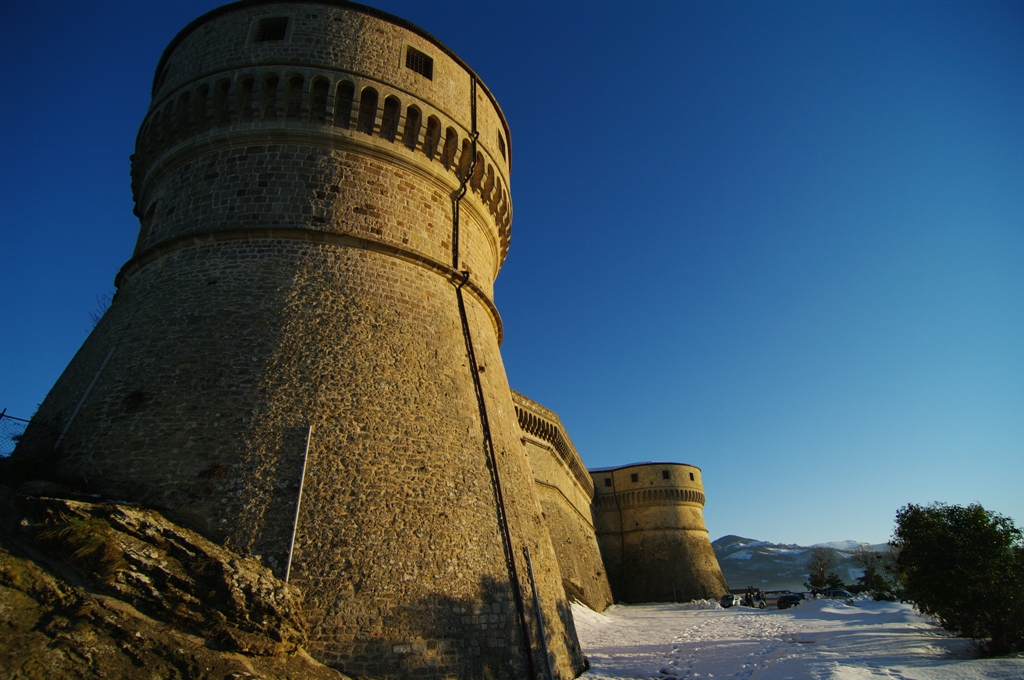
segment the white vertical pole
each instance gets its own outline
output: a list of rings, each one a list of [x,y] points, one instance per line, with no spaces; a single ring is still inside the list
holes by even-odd
[[[288,553],[288,556],[284,578],[285,583],[289,581],[295,540],[296,536],[300,510],[305,476],[312,431],[312,426],[310,425],[307,430],[307,435],[297,499],[295,509],[295,513]]]
[[[81,398],[65,426],[53,446],[52,450],[56,450],[60,445],[98,379],[117,347],[116,343],[111,348]]]

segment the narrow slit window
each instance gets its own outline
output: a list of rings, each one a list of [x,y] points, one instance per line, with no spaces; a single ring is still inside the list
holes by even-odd
[[[694,481],[694,475],[691,471],[691,473],[689,473],[689,477],[690,481]]]
[[[302,112],[302,99],[304,80],[303,76],[299,75],[293,75],[287,80],[285,100],[285,118],[288,120],[299,120]]]
[[[499,132],[497,136],[498,147],[502,157],[504,160],[506,157],[506,146],[504,138],[500,132]]]
[[[312,122],[323,123],[326,121],[327,103],[327,98],[329,86],[328,80],[324,78],[316,78],[312,80],[310,90],[310,119]]]
[[[390,142],[394,142],[396,137],[400,114],[400,102],[396,97],[390,96],[385,99],[384,108],[380,129],[380,136]]]
[[[421,126],[421,115],[419,109],[413,106],[408,106],[406,116],[406,122],[403,134],[403,142],[406,147],[414,151],[417,145]]]
[[[371,87],[365,87],[361,93],[357,123],[357,131],[372,135],[375,127],[378,98],[378,94],[376,90]]]
[[[354,85],[348,81],[343,81],[337,84],[334,102],[334,126],[342,128],[349,129],[351,121],[352,106],[354,98]],[[376,100],[374,100],[374,116],[375,114]],[[372,120],[371,122],[371,133],[372,131]]]
[[[218,82],[214,91],[213,100],[213,126],[218,127],[222,125],[226,125],[230,123],[229,101],[230,89],[230,81],[225,79]]]
[[[405,67],[427,78],[432,80],[433,70],[433,59],[429,56],[418,50],[408,45],[406,52]]]
[[[440,139],[441,131],[439,119],[434,116],[429,116],[427,123],[427,130],[424,139],[422,151],[430,161],[435,157]]]
[[[260,19],[254,41],[255,43],[275,41],[281,41],[285,39],[288,25],[288,17],[277,17],[273,18]]]
[[[442,162],[446,169],[450,169],[455,162],[455,157],[458,144],[456,131],[450,127],[446,129],[445,143],[443,149]]]

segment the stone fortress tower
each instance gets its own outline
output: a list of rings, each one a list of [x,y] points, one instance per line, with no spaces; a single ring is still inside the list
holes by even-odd
[[[350,675],[378,678],[571,678],[582,672],[583,663],[500,354],[502,330],[491,288],[508,250],[512,209],[508,188],[512,148],[508,126],[494,97],[468,65],[435,38],[399,18],[342,0],[277,1],[243,0],[203,15],[178,33],[160,60],[132,164],[133,191],[141,228],[135,252],[118,274],[116,299],[39,409],[35,420],[58,427],[56,439],[31,426],[17,455],[52,455],[52,469],[109,497],[139,501],[242,552],[255,554],[305,592],[313,656]]]
[[[729,592],[709,539],[702,512],[705,501],[700,469],[692,465],[653,462],[591,470],[595,492],[593,507],[594,526],[615,600],[629,603],[683,601],[719,597]]]

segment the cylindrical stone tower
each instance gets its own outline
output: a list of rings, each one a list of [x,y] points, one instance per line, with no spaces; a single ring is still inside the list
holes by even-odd
[[[511,206],[508,190],[511,148],[507,124],[492,94],[464,62],[434,37],[399,18],[342,0],[287,2],[247,0],[212,11],[187,26],[169,45],[156,69],[152,104],[139,133],[131,176],[141,229],[135,253],[118,275],[114,302],[43,403],[17,455],[51,457],[54,471],[109,497],[142,502],[243,552],[261,555],[267,565],[305,590],[313,656],[349,674],[369,678],[512,678],[577,676],[583,664],[548,533],[542,520],[500,354],[501,322],[492,300],[492,285],[508,249]]]
[[[589,470],[594,481],[595,496],[592,506],[597,537],[615,600],[631,603],[652,602],[685,602],[696,599],[717,598],[727,593],[728,589],[710,542],[702,513],[705,501],[700,469],[692,465],[650,462],[618,467]]]

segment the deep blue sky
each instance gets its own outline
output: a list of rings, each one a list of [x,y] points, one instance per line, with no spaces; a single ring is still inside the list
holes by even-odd
[[[514,221],[511,253],[496,288],[505,327],[504,358],[512,386],[557,411],[590,467],[654,459],[692,463],[703,468],[711,538],[730,533],[776,541],[887,540],[897,508],[909,502],[980,503],[1024,522],[1024,2],[519,2],[457,3],[387,0],[375,5],[416,23],[440,38],[475,68],[502,104],[512,129]],[[8,80],[0,112],[0,281],[4,296],[0,370],[0,407],[28,417],[91,329],[88,315],[131,253],[139,224],[132,214],[128,162],[158,57],[179,28],[219,2],[11,2],[0,52]]]

